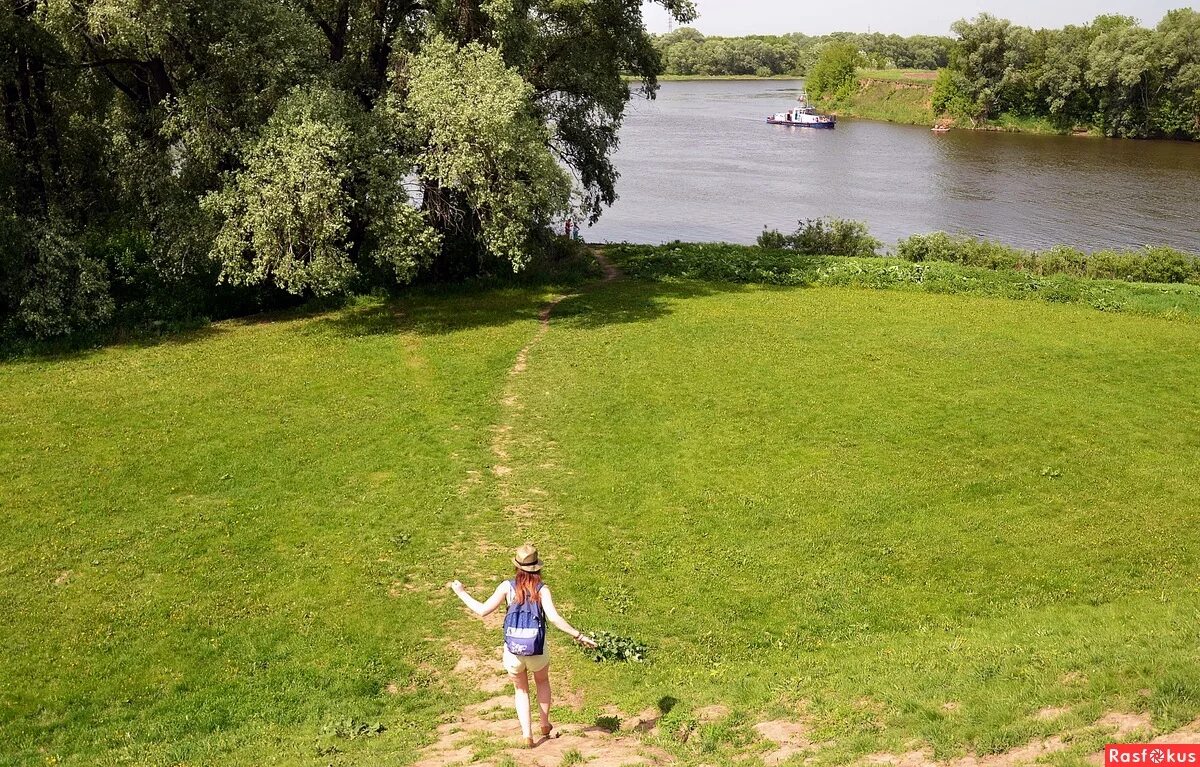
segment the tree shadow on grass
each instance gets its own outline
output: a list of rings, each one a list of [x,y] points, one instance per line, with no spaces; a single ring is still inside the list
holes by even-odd
[[[762,290],[763,286],[685,280],[657,281],[634,279],[622,279],[586,290],[564,301],[555,308],[550,324],[560,323],[575,328],[588,329],[631,323],[651,322],[672,314],[675,303],[722,294],[731,294]]]
[[[193,326],[173,327],[161,330],[115,331],[101,335],[46,341],[20,341],[0,349],[0,365],[27,363],[50,363],[86,359],[111,348],[150,348],[162,346],[182,346],[216,337],[226,329],[217,324],[207,322]]]
[[[355,338],[411,333],[421,336],[436,336],[479,328],[500,327],[514,323],[535,321],[545,302],[545,294],[543,290],[520,288],[415,290],[399,296],[366,301],[299,326],[297,331],[310,335]]]
[[[151,348],[163,346],[183,346],[214,339],[238,328],[262,326],[277,323],[296,323],[295,331],[306,335],[357,338],[411,333],[420,336],[436,336],[468,330],[537,321],[551,295],[568,295],[554,307],[550,323],[563,323],[579,328],[598,328],[610,325],[653,321],[671,313],[674,302],[712,295],[765,289],[761,286],[695,281],[657,281],[623,278],[611,282],[556,285],[540,284],[473,284],[412,288],[396,296],[319,302],[180,329],[111,335],[101,340],[35,345],[0,357],[0,365],[26,362],[43,363],[85,359],[111,348]]]
[[[410,333],[422,336],[433,336],[477,328],[502,326],[517,322],[534,322],[538,320],[551,294],[543,290],[505,288],[488,290],[418,293],[352,308],[304,325],[300,331],[315,334],[333,334],[348,338]],[[558,289],[557,294],[567,293],[567,297],[554,306],[550,321],[552,326],[560,323],[579,328],[597,328],[612,325],[653,321],[670,314],[675,302],[721,293],[742,292],[752,288],[742,285],[693,282],[656,282],[632,280],[619,281]]]

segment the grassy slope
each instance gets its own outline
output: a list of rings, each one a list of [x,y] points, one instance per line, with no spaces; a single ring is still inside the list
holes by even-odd
[[[1013,270],[972,267],[942,262],[914,263],[891,257],[853,258],[806,256],[793,252],[719,243],[690,244],[678,243],[661,246],[622,245],[609,248],[614,258],[620,259],[627,274],[650,279],[673,279],[678,277],[716,282],[753,283],[787,286],[851,286],[950,294],[965,294],[1026,300],[1083,304],[1102,311],[1150,315],[1195,322],[1200,319],[1200,285],[1186,284],[1134,283],[1114,280],[1078,278],[1066,275],[1040,275]]]
[[[680,710],[719,701],[746,712],[804,710],[836,745],[819,753],[833,763],[883,747],[902,750],[913,737],[931,743],[939,757],[967,750],[999,751],[1056,728],[1033,716],[1044,705],[1076,706],[1068,722],[1089,723],[1105,709],[1151,710],[1159,727],[1175,724],[1200,710],[1197,633],[1199,542],[1188,532],[1200,519],[1200,437],[1194,387],[1200,326],[1102,314],[1088,309],[956,296],[727,286],[686,281],[627,285],[575,301],[531,362],[525,428],[553,447],[549,463],[526,454],[524,482],[549,492],[548,512],[534,526],[582,623],[618,627],[655,645],[655,663],[645,670],[576,666],[576,679],[602,703],[611,695],[630,711],[672,696]],[[693,739],[681,749],[701,763],[748,736],[734,728]]]
[[[917,125],[931,125],[936,119],[931,103],[933,80],[924,75],[937,73],[918,72],[913,70],[860,70],[858,87],[849,97],[838,100],[826,99],[818,100],[817,104],[823,109],[838,115]]]
[[[60,360],[5,364],[0,379],[0,601],[5,651],[0,657],[0,764],[177,764],[310,763],[328,745],[377,757],[407,758],[438,716],[460,699],[431,694],[429,668],[448,660],[441,630],[457,611],[405,586],[437,582],[427,571],[462,542],[461,521],[481,500],[456,493],[470,469],[484,469],[491,460],[487,447],[503,373],[533,330],[541,293],[529,290],[415,299],[396,310],[371,304],[344,313],[301,319],[226,324],[147,347],[114,347]],[[322,737],[325,728],[348,718],[386,724],[391,730],[375,744]]]
[[[451,639],[488,647],[496,637],[433,590],[456,573],[477,588],[503,573],[507,548],[527,534],[543,544],[559,599],[577,624],[635,635],[655,646],[651,666],[595,666],[552,641],[594,715],[609,701],[633,710],[673,696],[678,720],[706,701],[732,704],[735,718],[672,748],[696,762],[747,744],[751,718],[805,708],[832,746],[820,754],[828,762],[922,738],[942,753],[1000,749],[1056,727],[1031,717],[1041,704],[1078,705],[1066,722],[1085,722],[1107,706],[1151,710],[1162,727],[1200,710],[1196,652],[1198,477],[1195,394],[1200,325],[1045,304],[894,291],[741,287],[715,282],[628,280],[568,301],[519,380],[511,491],[537,502],[538,517],[513,525],[489,482],[464,486],[468,471],[486,469],[507,367],[533,331],[539,290],[424,297],[309,318],[226,325],[150,347],[121,346],[63,359],[4,364],[0,378],[0,563],[0,631],[8,642],[0,670],[0,763],[406,764],[437,718],[464,700],[448,678]],[[383,737],[348,740],[321,734],[349,717],[389,726]]]

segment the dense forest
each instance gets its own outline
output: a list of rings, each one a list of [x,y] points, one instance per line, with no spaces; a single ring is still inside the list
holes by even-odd
[[[53,337],[87,329],[229,315],[311,297],[399,284],[422,274],[449,276],[520,267],[538,250],[548,222],[565,217],[592,218],[615,199],[616,174],[610,159],[630,91],[622,75],[634,73],[652,93],[661,61],[634,0],[3,0],[0,20],[0,336]],[[695,17],[691,0],[658,0],[682,24]]]
[[[664,74],[709,76],[732,75],[806,75],[825,47],[834,44],[849,44],[859,51],[864,65],[876,68],[904,68],[935,69],[947,65],[954,41],[951,37],[886,35],[879,33],[836,33],[814,37],[800,33],[741,37],[706,36],[691,27],[683,27],[666,34],[655,36],[655,46],[661,54]]]
[[[1188,8],[1171,11],[1153,28],[1143,27],[1132,17],[1104,15],[1085,25],[1033,30],[987,14],[953,24],[956,40],[948,68],[941,72],[934,92],[934,108],[939,112],[980,123],[1003,114],[1047,118],[1063,128],[1094,128],[1107,136],[1200,139],[1200,13]]]

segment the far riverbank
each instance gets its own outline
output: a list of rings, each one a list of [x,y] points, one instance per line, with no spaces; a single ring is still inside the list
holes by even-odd
[[[938,135],[923,127],[870,120],[845,119],[834,131],[810,131],[766,124],[767,115],[790,108],[803,85],[802,81],[740,81],[664,82],[655,99],[631,100],[614,160],[621,177],[619,199],[585,235],[595,241],[665,242],[671,240],[753,242],[764,226],[791,232],[798,219],[828,215],[868,222],[874,235],[889,243],[917,231],[944,231],[988,237],[1030,250],[1067,244],[1089,251],[1114,246],[1135,248],[1152,243],[1200,253],[1200,223],[1194,215],[1194,188],[1200,188],[1200,144],[1177,141],[1085,141],[1067,137],[965,130]]]
[[[898,124],[932,127],[938,125],[964,130],[1022,133],[1037,135],[1067,135],[1101,137],[1100,132],[1092,125],[1061,126],[1045,118],[1018,117],[1006,114],[995,119],[975,123],[937,115],[932,106],[933,86],[937,76],[937,71],[908,69],[864,70],[859,71],[859,89],[845,99],[814,99],[812,103],[823,111],[837,116],[880,121]],[[791,75],[758,76],[754,75],[688,75],[664,74],[659,76],[660,82],[749,81],[803,81],[802,77]]]
[[[941,126],[966,130],[994,131],[1046,135],[1078,135],[1100,137],[1101,133],[1092,125],[1060,125],[1047,118],[1037,117],[1021,117],[1004,113],[995,119],[980,121],[957,119],[936,113],[933,107],[933,94],[937,73],[932,71],[912,70],[859,70],[859,88],[849,96],[842,99],[814,99],[814,105],[827,112],[838,116],[877,120],[900,124],[926,126]]]

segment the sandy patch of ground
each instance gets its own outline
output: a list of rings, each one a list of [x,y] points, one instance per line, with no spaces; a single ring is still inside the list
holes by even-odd
[[[1150,714],[1146,713],[1140,713],[1136,714],[1119,712],[1109,712],[1100,718],[1094,725],[1114,730],[1117,737],[1123,737],[1129,734],[1140,731],[1150,732],[1152,726]]]
[[[699,708],[695,710],[696,719],[701,723],[711,723],[723,719],[729,715],[730,711],[727,706],[717,704]]]
[[[1046,738],[1040,738],[1002,753],[980,756],[971,754],[948,761],[935,761],[926,749],[900,754],[881,753],[870,755],[864,760],[866,764],[894,767],[1016,767],[1038,761],[1050,754],[1064,750],[1070,746],[1069,737],[1056,735]],[[1109,712],[1090,726],[1108,731],[1113,740],[1124,740],[1138,733],[1148,732],[1151,726],[1150,715],[1119,712]],[[1156,738],[1154,742],[1191,743],[1200,741],[1200,719],[1181,730]],[[1045,720],[1053,719],[1066,713],[1067,709],[1047,708],[1037,713],[1037,718]],[[1097,753],[1088,757],[1093,764],[1103,764],[1103,754]]]
[[[421,759],[412,767],[456,767],[463,764],[495,767],[508,756],[522,767],[558,767],[569,752],[577,752],[589,767],[625,767],[665,765],[674,761],[666,752],[643,745],[639,738],[619,733],[610,733],[595,726],[565,725],[557,728],[549,738],[537,737],[534,749],[525,749],[520,742],[520,731],[512,709],[512,698],[504,694],[467,708],[455,720],[438,727],[437,740],[422,752]],[[506,747],[477,760],[474,744],[482,740],[506,743]]]
[[[635,716],[620,720],[619,730],[623,732],[650,732],[655,730],[659,721],[661,714],[657,708],[649,708],[644,710],[639,714]]]
[[[1187,725],[1173,732],[1155,738],[1150,742],[1157,743],[1190,744],[1200,744],[1200,718],[1197,718]]]
[[[817,747],[807,735],[807,728],[803,723],[786,720],[773,720],[756,724],[753,728],[758,735],[773,744],[775,749],[762,755],[763,762],[770,767],[781,763],[796,756],[813,750]]]
[[[1162,744],[1200,744],[1200,718],[1198,718],[1183,727],[1171,732],[1153,738],[1148,742]],[[1095,765],[1104,765],[1103,752],[1098,752],[1088,756],[1088,762]],[[1145,725],[1141,729],[1148,727],[1148,718]]]
[[[459,652],[460,658],[452,672],[464,681],[487,693],[501,693],[509,690],[510,686],[508,676],[503,670],[501,662],[501,649],[498,645],[489,655],[481,655],[475,648],[464,645],[455,645],[455,649]]]

